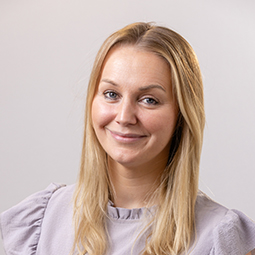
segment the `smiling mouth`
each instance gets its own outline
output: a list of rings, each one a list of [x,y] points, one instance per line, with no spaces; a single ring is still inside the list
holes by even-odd
[[[131,133],[122,133],[110,130],[106,128],[106,130],[108,130],[112,136],[112,137],[118,141],[123,142],[134,142],[146,137],[146,135],[143,135]]]

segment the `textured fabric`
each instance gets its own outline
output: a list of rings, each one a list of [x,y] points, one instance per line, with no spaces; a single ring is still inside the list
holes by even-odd
[[[74,185],[70,186],[51,184],[48,188],[29,197],[14,207],[1,214],[0,223],[3,241],[7,255],[69,255],[73,244],[72,209],[72,201]],[[196,239],[193,245],[190,249],[190,255],[245,255],[250,251],[255,255],[255,223],[242,213],[235,210],[230,210],[214,202],[201,193],[197,197],[196,212]],[[142,235],[138,235],[148,223],[149,219],[156,209],[155,206],[149,209],[142,208],[134,209],[115,208],[109,201],[107,225],[110,237],[109,249],[106,255],[120,255],[131,254],[131,249],[134,255],[138,254],[143,250],[146,237],[150,231],[150,227],[146,228]],[[147,217],[142,217],[146,214]]]

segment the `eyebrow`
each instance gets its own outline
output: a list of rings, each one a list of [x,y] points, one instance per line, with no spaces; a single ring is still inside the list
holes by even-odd
[[[166,91],[162,86],[158,85],[150,84],[152,85],[145,86],[138,89],[141,91],[143,91],[151,89],[156,88],[163,90],[165,93]]]
[[[112,81],[108,79],[102,79],[100,82],[100,83],[103,82],[109,83],[115,86],[119,86],[117,84]]]
[[[144,91],[155,88],[163,90],[165,93],[166,91],[162,86],[154,84],[152,84],[150,85],[144,86],[139,88],[140,91]],[[104,82],[112,84],[114,86],[118,86],[116,83],[108,79],[102,79],[101,82]]]

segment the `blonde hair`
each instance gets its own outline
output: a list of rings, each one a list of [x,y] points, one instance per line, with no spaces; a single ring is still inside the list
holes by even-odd
[[[123,44],[128,44],[156,54],[169,63],[172,79],[172,84],[179,109],[179,115],[175,131],[172,140],[168,163],[162,176],[161,183],[155,192],[159,195],[159,201],[157,211],[153,221],[153,225],[151,233],[147,240],[143,254],[177,254],[187,251],[193,241],[195,230],[195,205],[198,188],[199,164],[202,145],[204,124],[205,122],[203,100],[203,88],[200,70],[196,55],[187,41],[177,33],[167,28],[149,23],[132,23],[108,37],[101,47],[95,60],[88,87],[85,117],[85,125],[83,146],[79,178],[75,193],[74,211],[75,233],[75,240],[74,244],[79,254],[99,255],[106,253],[108,237],[106,225],[107,211],[107,205],[112,188],[110,182],[107,169],[107,156],[97,139],[92,126],[91,115],[91,106],[100,77],[105,58],[113,46]]]

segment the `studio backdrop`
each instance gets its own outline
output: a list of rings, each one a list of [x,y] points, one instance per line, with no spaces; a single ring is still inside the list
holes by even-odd
[[[95,55],[104,39],[116,30],[130,23],[141,21],[153,21],[157,24],[167,26],[184,36],[194,49],[198,57],[203,75],[205,98],[206,122],[200,174],[200,189],[212,198],[230,208],[235,208],[242,211],[252,218],[255,219],[255,112],[255,14],[255,2],[251,0],[216,0],[212,1],[194,0],[159,0],[155,1],[141,0],[124,0],[94,1],[76,0],[72,1],[62,0],[0,0],[0,197],[0,211],[6,210],[29,195],[46,187],[52,182],[71,184],[76,181],[79,169],[82,141],[85,97],[89,77]],[[4,254],[1,247],[0,254]]]

